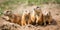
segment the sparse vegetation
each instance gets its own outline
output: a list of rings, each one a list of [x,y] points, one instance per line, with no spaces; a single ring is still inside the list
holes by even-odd
[[[60,0],[7,0],[1,3],[0,4],[0,12],[1,14],[4,10],[8,9],[12,9],[11,10],[15,8],[16,8],[16,6],[14,7],[12,6],[17,5],[20,3],[24,3],[27,2],[29,6],[31,4],[40,5],[46,3],[50,3],[51,2],[60,4]]]

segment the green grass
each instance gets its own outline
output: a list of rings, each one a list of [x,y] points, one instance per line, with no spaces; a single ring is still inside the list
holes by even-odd
[[[0,15],[4,13],[2,13],[6,8],[7,10],[7,8],[12,10],[12,9],[17,8],[12,6],[13,5],[15,5],[19,3],[23,3],[27,2],[29,6],[31,4],[40,5],[46,3],[52,2],[56,2],[56,3],[60,4],[60,0],[53,0],[55,1],[51,0],[7,0],[4,2],[0,3],[0,12],[1,14]]]

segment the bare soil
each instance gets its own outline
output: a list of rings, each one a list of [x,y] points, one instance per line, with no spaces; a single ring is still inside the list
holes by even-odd
[[[50,11],[52,15],[53,21],[51,25],[41,26],[42,25],[35,26],[37,25],[31,25],[21,26],[17,24],[6,21],[0,18],[0,30],[60,30],[60,7],[56,4],[51,4],[53,5],[48,5],[46,6],[48,10],[49,11]],[[37,7],[35,6],[29,6],[25,7],[24,5],[24,8],[21,4],[18,8],[17,6],[17,9],[13,10],[14,13],[18,12],[19,14],[20,10],[22,15],[22,12],[25,10],[33,10],[33,8]],[[22,9],[23,11],[21,11]],[[44,4],[44,6],[45,6],[45,5]],[[48,9],[48,7],[49,7],[49,8]],[[59,7],[59,8],[58,9],[58,7]],[[45,10],[46,10],[46,9],[45,8]]]

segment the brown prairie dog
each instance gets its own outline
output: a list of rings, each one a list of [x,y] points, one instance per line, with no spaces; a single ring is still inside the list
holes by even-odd
[[[50,23],[51,25],[52,17],[50,12],[45,13],[47,14],[43,14],[43,18],[44,22],[43,20],[44,24],[45,26],[47,21],[49,25]]]
[[[27,24],[26,22],[27,22],[29,17],[28,16],[29,12],[27,10],[23,12],[25,13],[22,14],[22,18],[21,25],[23,26]],[[27,17],[28,17],[28,18],[27,19]]]
[[[43,20],[43,15],[41,10],[40,7],[38,7],[35,9],[34,10],[36,14],[36,20],[37,18],[36,23],[38,24],[42,24]]]

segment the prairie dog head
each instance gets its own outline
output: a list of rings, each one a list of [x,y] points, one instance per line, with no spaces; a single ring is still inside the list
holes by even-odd
[[[36,7],[34,10],[35,12],[39,12],[40,13],[41,12],[41,8],[40,7]]]
[[[25,10],[23,14],[24,16],[24,14],[27,15],[29,14],[29,11],[27,10]]]
[[[2,18],[8,21],[10,19],[9,16],[11,16],[12,12],[13,11],[7,10],[3,12],[4,16],[3,14]]]
[[[24,16],[26,20],[28,18],[29,19],[30,12],[27,10],[25,11],[24,12],[22,16],[23,18]]]
[[[7,11],[4,11],[4,15],[7,16],[11,15],[12,13],[13,12],[9,10],[5,10]]]
[[[36,14],[37,16],[38,14],[38,16],[42,14],[42,11],[40,7],[36,7],[34,10]]]

